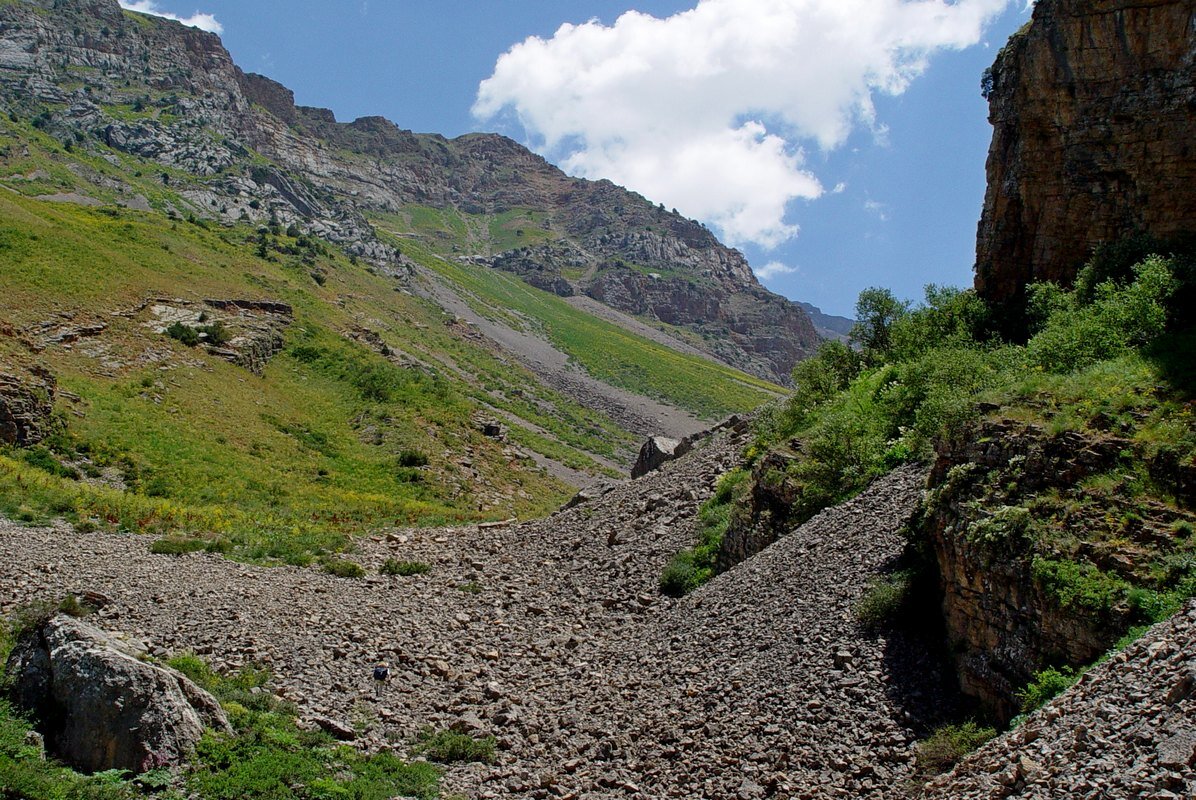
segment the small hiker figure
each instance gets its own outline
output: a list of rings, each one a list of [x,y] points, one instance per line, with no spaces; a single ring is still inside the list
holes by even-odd
[[[389,671],[388,664],[383,661],[379,661],[375,666],[372,674],[375,687],[375,695],[377,699],[381,699],[384,687],[389,678]]]

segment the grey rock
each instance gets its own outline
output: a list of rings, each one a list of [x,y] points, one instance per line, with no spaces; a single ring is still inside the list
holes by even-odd
[[[207,727],[231,733],[229,723],[216,700],[181,674],[137,660],[118,640],[89,624],[61,614],[22,635],[7,662],[16,702],[38,720],[50,751],[65,762],[85,771],[124,769],[140,773],[156,767],[176,765],[188,756]]]
[[[652,436],[642,446],[636,461],[631,471],[631,478],[638,478],[658,469],[664,464],[676,457],[676,451],[680,442],[675,440],[660,436]]]

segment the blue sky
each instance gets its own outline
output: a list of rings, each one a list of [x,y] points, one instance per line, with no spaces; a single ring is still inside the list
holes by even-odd
[[[860,289],[879,284],[906,298],[920,298],[924,283],[969,284],[984,183],[984,161],[991,133],[978,79],[1009,35],[1029,18],[1021,0],[527,0],[187,0],[140,0],[140,5],[218,30],[241,68],[265,74],[295,90],[298,103],[331,108],[342,121],[378,113],[409,129],[453,136],[475,130],[495,130],[532,146],[575,175],[607,177],[701,220],[745,253],[769,289],[847,316]]]

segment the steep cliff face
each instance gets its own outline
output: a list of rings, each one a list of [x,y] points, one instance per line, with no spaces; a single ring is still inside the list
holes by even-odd
[[[366,217],[373,212],[394,212],[412,203],[476,216],[527,210],[545,215],[554,240],[568,242],[578,263],[567,283],[549,253],[543,260],[535,247],[519,254],[517,271],[534,285],[561,294],[585,292],[620,310],[694,330],[697,344],[731,364],[768,379],[786,381],[793,365],[817,346],[819,338],[802,308],[763,289],[740,252],[723,246],[707,229],[607,181],[574,180],[509,138],[475,133],[454,139],[409,132],[378,116],[339,124],[330,110],[296,106],[293,92],[270,79],[240,71],[216,36],[161,19],[122,11],[114,0],[22,0],[0,5],[0,107],[39,119],[39,125],[62,141],[86,149],[96,142],[186,174],[162,176],[188,206],[161,210],[234,222],[292,222],[397,276],[405,272],[403,257],[379,240]],[[606,291],[594,278],[615,264],[633,267],[642,280],[621,280],[622,291]],[[503,254],[484,242],[470,252],[482,266]]]
[[[1014,36],[996,59],[987,88],[994,134],[987,162],[988,189],[977,235],[976,289],[986,298],[1003,301],[1019,296],[1028,281],[1051,280],[1068,284],[1096,245],[1139,232],[1162,238],[1196,229],[1196,9],[1189,0],[1038,0],[1031,24]]]
[[[1169,471],[1146,459],[1146,470],[1158,473],[1156,488],[1147,490],[1132,474],[1135,443],[1129,437],[1073,432],[1050,434],[1038,425],[995,419],[978,424],[941,443],[929,481],[930,489],[916,525],[930,545],[942,588],[942,609],[962,689],[1006,720],[1018,713],[1017,691],[1047,667],[1088,664],[1108,650],[1131,625],[1149,621],[1150,609],[1189,551],[1186,531],[1191,523],[1191,468]]]

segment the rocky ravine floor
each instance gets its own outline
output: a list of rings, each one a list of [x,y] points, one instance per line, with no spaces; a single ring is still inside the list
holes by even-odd
[[[454,767],[446,773],[445,788],[474,797],[817,798],[898,797],[910,783],[914,742],[945,708],[944,673],[922,661],[920,643],[867,635],[852,621],[851,606],[902,547],[898,530],[920,493],[923,475],[910,467],[880,480],[856,500],[820,515],[770,549],[679,602],[658,595],[657,578],[673,552],[692,541],[695,512],[743,443],[726,432],[648,477],[618,486],[600,499],[541,520],[507,528],[397,531],[363,544],[359,558],[374,575],[346,581],[309,569],[252,567],[204,554],[181,557],[152,556],[145,537],[77,533],[67,528],[0,527],[0,611],[37,598],[92,589],[113,598],[96,622],[141,637],[156,655],[191,649],[223,667],[258,661],[273,668],[279,693],[297,702],[306,714],[325,715],[361,727],[363,746],[403,748],[421,727],[454,725],[499,736],[500,763]],[[375,574],[386,557],[425,561],[433,566],[426,575],[404,578]],[[382,702],[373,700],[368,671],[379,655],[392,662],[394,678]]]

